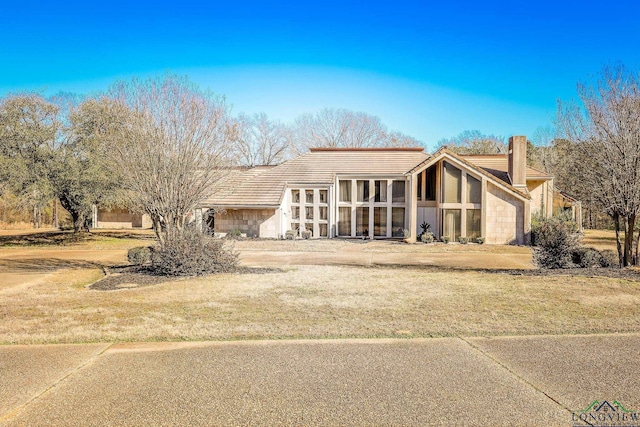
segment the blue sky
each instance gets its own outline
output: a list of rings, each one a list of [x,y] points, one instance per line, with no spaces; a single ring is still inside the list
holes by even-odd
[[[189,75],[197,83],[227,97],[235,113],[266,112],[270,117],[288,122],[304,112],[315,112],[324,107],[340,107],[378,115],[389,128],[409,134],[433,148],[438,140],[470,130],[505,136],[516,134],[533,135],[537,128],[552,123],[557,100],[574,97],[576,83],[598,72],[603,65],[618,62],[637,68],[640,61],[639,2],[538,1],[428,2],[385,1],[259,2],[123,2],[14,2],[3,6],[0,30],[0,95],[15,91],[38,90],[50,95],[61,90],[82,93],[104,90],[116,79],[170,72]]]

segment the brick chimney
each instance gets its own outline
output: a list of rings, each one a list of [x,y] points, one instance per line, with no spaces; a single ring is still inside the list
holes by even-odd
[[[526,187],[526,162],[527,156],[526,152],[527,148],[527,141],[526,136],[513,136],[509,138],[508,151],[508,171],[511,182],[514,187]]]

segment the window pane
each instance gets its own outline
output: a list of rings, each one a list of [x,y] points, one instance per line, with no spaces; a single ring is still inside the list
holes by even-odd
[[[369,181],[367,180],[357,180],[357,202],[368,202],[369,196]]]
[[[481,181],[467,174],[467,203],[472,203],[477,204],[481,203]]]
[[[387,220],[387,208],[383,207],[374,207],[374,236],[386,237],[387,231],[387,226],[386,228]]]
[[[436,200],[436,165],[430,167],[425,171],[426,177],[425,200],[432,201]]]
[[[460,170],[445,162],[444,197],[444,203],[461,203],[461,170]]]
[[[328,190],[319,190],[319,202],[322,203],[328,203]]]
[[[314,215],[314,209],[312,206],[309,206],[305,207],[305,218],[308,220],[313,220]]]
[[[443,236],[448,236],[451,241],[457,241],[461,234],[461,209],[445,209],[443,214],[444,218],[444,223]]]
[[[418,200],[422,200],[423,188],[423,177],[425,172],[424,171],[417,175],[417,194]]]
[[[339,200],[343,202],[350,202],[351,200],[351,183],[350,179],[345,181],[340,181],[339,184],[340,199]]]
[[[328,208],[326,207],[320,206],[319,209],[319,219],[322,220],[327,220],[328,218]]]
[[[319,236],[322,237],[328,237],[328,225],[326,224],[319,224]]]
[[[313,223],[305,223],[305,230],[311,232],[311,237],[313,237]]]
[[[405,208],[392,208],[392,237],[404,237],[404,218]]]
[[[369,236],[369,207],[357,207],[356,210],[356,236]]]
[[[291,210],[292,219],[299,219],[300,217],[300,208],[297,206],[293,206],[292,205]]]
[[[481,236],[481,209],[467,209],[466,228],[466,236],[470,239],[476,238]]]
[[[314,198],[314,191],[312,190],[305,190],[305,195],[306,199],[305,199],[307,204],[313,204]]]
[[[292,203],[299,203],[300,201],[300,191],[298,190],[291,190],[292,198]]]
[[[338,233],[338,235],[343,236],[351,236],[351,207],[340,207],[339,210]]]
[[[401,203],[405,202],[405,181],[393,181],[392,192],[393,190],[392,197],[392,202],[395,203]]]
[[[375,202],[387,202],[387,181],[385,180],[379,181],[381,180],[377,180],[374,182],[375,188]]]

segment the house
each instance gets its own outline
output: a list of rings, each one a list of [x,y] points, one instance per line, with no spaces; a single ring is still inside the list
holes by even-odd
[[[133,213],[126,209],[116,207],[108,209],[94,205],[92,213],[92,228],[105,229],[152,228],[152,222],[149,216],[150,215]]]
[[[307,229],[313,238],[349,237],[378,239],[391,238],[404,238],[415,242],[423,223],[428,223],[436,237],[447,236],[454,242],[460,237],[484,237],[487,243],[504,244],[528,244],[532,214],[537,212],[550,217],[553,207],[553,177],[526,165],[526,136],[514,136],[509,139],[508,155],[462,156],[443,148],[431,155],[418,148],[314,148],[308,153],[274,167],[262,167],[231,171],[196,213],[196,218],[206,218],[217,234],[237,232],[256,237],[283,238],[289,229],[299,235]]]

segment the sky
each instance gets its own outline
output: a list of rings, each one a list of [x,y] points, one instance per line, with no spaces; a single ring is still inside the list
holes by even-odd
[[[0,95],[34,90],[49,96],[60,91],[90,94],[107,89],[116,80],[167,73],[185,74],[202,87],[225,96],[234,113],[267,113],[270,118],[288,123],[303,113],[313,113],[325,107],[350,109],[379,116],[390,129],[409,134],[433,150],[439,140],[470,130],[501,136],[524,135],[531,137],[541,128],[552,125],[558,99],[569,100],[576,97],[576,83],[592,81],[604,65],[620,63],[636,69],[640,64],[640,2],[622,1],[443,1],[302,1],[232,2],[202,1],[99,1],[11,2],[2,6],[0,33]]]

